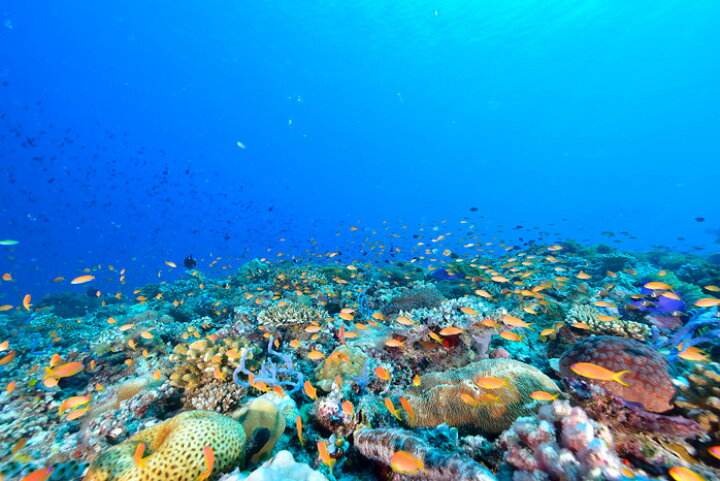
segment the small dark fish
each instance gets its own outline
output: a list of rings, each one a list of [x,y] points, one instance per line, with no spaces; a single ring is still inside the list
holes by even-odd
[[[470,210],[472,212],[477,212],[478,210],[478,208],[476,207],[471,207]]]
[[[696,217],[695,220],[697,222],[704,222],[705,220],[705,218],[703,217]]]
[[[184,264],[187,269],[193,269],[197,264],[196,260],[193,258],[192,254],[190,255],[184,259]]]

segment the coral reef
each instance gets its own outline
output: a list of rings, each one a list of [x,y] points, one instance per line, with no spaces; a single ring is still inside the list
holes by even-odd
[[[407,479],[421,479],[437,481],[496,481],[495,476],[487,469],[467,456],[436,448],[432,446],[419,436],[409,431],[401,429],[363,429],[355,432],[354,439],[354,447],[365,457],[390,467],[390,458],[398,451],[405,451],[422,460],[424,468],[416,476],[408,474]]]
[[[421,385],[409,387],[404,393],[415,413],[414,419],[409,421],[412,426],[436,426],[442,423],[480,433],[498,433],[509,427],[517,417],[529,414],[537,408],[538,402],[531,398],[530,394],[535,391],[546,391],[554,395],[560,391],[557,385],[548,377],[536,368],[515,360],[498,358],[484,360],[453,370],[426,374],[421,377]],[[506,381],[506,385],[497,389],[486,389],[475,383],[478,378],[494,377]],[[468,395],[477,402],[472,405],[460,399],[463,394]]]
[[[206,411],[187,411],[157,425],[139,432],[124,442],[111,448],[100,456],[89,468],[83,481],[157,481],[171,479],[175,481],[193,481],[206,470],[204,455],[204,447],[209,446],[214,450],[215,462],[212,479],[216,479],[217,474],[226,472],[236,466],[243,464],[245,458],[246,438],[242,425],[231,418],[219,414]],[[136,464],[133,457],[139,443],[145,443],[144,468]]]
[[[720,441],[720,363],[712,363],[694,364],[692,371],[686,375],[688,382],[679,384],[678,388],[680,392],[675,404],[684,411],[685,415],[697,421],[705,432],[712,436],[715,441]]]
[[[578,481],[599,479],[606,480],[619,480],[623,478],[623,465],[613,449],[613,438],[610,430],[590,419],[581,407],[572,407],[567,401],[557,401],[542,407],[534,417],[520,417],[496,442],[497,448],[503,452],[503,460],[514,468],[513,481],[559,480]]]
[[[270,454],[278,439],[285,429],[285,418],[276,404],[266,398],[257,398],[252,400],[243,407],[237,415],[237,419],[241,424],[249,441],[248,456],[248,461],[253,464],[257,464],[267,458]]]
[[[592,333],[600,335],[607,335],[624,337],[640,341],[644,341],[651,335],[651,330],[649,326],[638,322],[620,319],[605,321],[598,319],[601,314],[595,307],[585,304],[574,304],[567,314],[567,320],[569,324],[580,322],[589,326]]]
[[[410,311],[421,308],[434,308],[440,305],[444,298],[435,285],[430,283],[424,284],[419,282],[412,284],[412,288],[392,297],[385,305],[382,309],[383,313],[388,314],[395,314],[404,311]]]
[[[238,366],[241,352],[244,360],[253,359],[253,349],[247,348],[248,341],[239,337],[229,337],[215,340],[207,339],[200,339],[188,344],[177,344],[173,350],[170,360],[178,363],[169,378],[175,385],[183,387],[187,390],[191,390],[199,386],[210,383],[214,380],[225,382],[232,379],[233,370]]]
[[[363,351],[356,347],[345,345],[341,345],[334,350],[318,367],[315,372],[315,379],[318,381],[316,385],[325,391],[330,391],[332,384],[339,375],[343,382],[350,381],[360,376],[369,358]]]
[[[625,386],[615,381],[603,381],[589,378],[590,383],[596,384],[628,401],[641,403],[648,411],[663,412],[672,408],[672,399],[675,394],[675,389],[668,371],[668,364],[661,355],[651,348],[639,342],[621,337],[605,336],[593,336],[574,345],[561,356],[559,363],[560,372],[563,377],[580,377],[569,368],[575,363],[582,362],[592,363],[614,372],[629,371],[622,379],[629,385]]]
[[[305,332],[305,327],[312,323],[319,323],[325,320],[329,315],[325,310],[292,302],[282,302],[274,305],[260,312],[257,316],[257,320],[258,324],[265,326],[275,333],[281,335],[286,335],[290,338],[298,338],[305,339],[310,337],[309,333]]]

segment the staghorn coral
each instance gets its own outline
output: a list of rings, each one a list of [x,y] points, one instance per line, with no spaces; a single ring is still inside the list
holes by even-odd
[[[290,328],[299,325],[303,328],[308,324],[315,322],[320,322],[328,317],[328,313],[324,310],[296,303],[286,302],[276,304],[260,312],[257,317],[257,322],[270,328],[276,327],[285,328]]]
[[[603,381],[592,379],[584,379],[592,384],[596,384],[628,401],[641,403],[648,411],[663,412],[672,408],[671,400],[676,392],[668,371],[668,365],[664,358],[653,349],[639,342],[621,337],[605,336],[593,336],[574,345],[561,356],[559,363],[560,372],[563,377],[578,378],[576,374],[572,372],[571,365],[580,362],[593,363],[614,372],[629,370],[622,378],[629,386],[624,386],[616,381]]]
[[[650,335],[651,331],[649,326],[638,322],[619,319],[608,321],[603,321],[599,319],[600,313],[595,307],[585,304],[574,304],[567,315],[567,321],[571,324],[575,322],[581,322],[586,323],[594,334],[604,335],[608,335],[624,337],[640,341],[645,341]]]
[[[366,363],[368,362],[369,358],[363,351],[358,348],[344,344],[336,348],[317,368],[315,372],[315,379],[318,381],[317,386],[326,391],[330,391],[333,383],[337,376],[340,376],[341,380],[345,382],[351,380],[360,376]]]
[[[613,449],[613,438],[609,429],[590,419],[581,407],[571,407],[567,401],[557,401],[542,407],[536,416],[519,418],[496,442],[496,447],[504,453],[503,460],[514,468],[513,481],[530,481],[541,480],[564,481],[619,480],[623,478],[621,473],[622,463]]]
[[[720,441],[720,363],[710,362],[712,363],[698,363],[693,366],[692,372],[686,375],[689,384],[683,383],[679,385],[680,394],[675,404],[684,411],[686,416],[696,420],[708,434],[712,434],[715,441]]]
[[[496,481],[495,476],[483,466],[467,456],[433,447],[420,437],[405,429],[362,429],[355,432],[354,437],[354,446],[365,457],[389,466],[392,455],[399,450],[406,451],[419,458],[423,461],[424,469],[416,475],[407,475],[407,479],[418,479],[438,481]]]
[[[224,381],[232,378],[233,371],[239,364],[239,359],[241,351],[246,360],[253,358],[253,350],[246,348],[248,341],[238,336],[214,340],[208,339],[200,339],[188,344],[177,344],[170,356],[170,360],[177,363],[170,379],[174,385],[190,390],[217,380]]]
[[[436,426],[444,422],[456,427],[462,427],[474,432],[487,433],[498,433],[509,427],[517,417],[529,414],[535,410],[538,403],[529,397],[532,392],[541,390],[556,394],[560,391],[557,385],[548,377],[536,368],[518,361],[500,358],[483,360],[464,367],[442,372],[429,373],[422,376],[420,386],[411,386],[404,393],[416,414],[412,426]],[[507,386],[499,389],[484,389],[474,381],[483,377],[495,377],[508,380]],[[476,406],[471,406],[460,399],[461,394],[467,394],[476,399],[485,399]]]
[[[210,479],[216,479],[219,474],[243,463],[245,458],[246,436],[241,424],[229,417],[206,411],[187,411],[152,427],[139,432],[124,442],[109,449],[93,462],[84,477],[84,481],[158,481],[170,479],[174,481],[193,481],[206,470],[203,450],[205,446],[211,446],[215,456],[215,466]],[[142,468],[135,463],[133,459],[137,446],[141,442],[146,444],[144,460],[147,468]]]

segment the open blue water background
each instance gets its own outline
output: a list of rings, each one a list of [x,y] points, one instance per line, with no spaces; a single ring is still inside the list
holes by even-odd
[[[457,249],[470,237],[522,246],[527,240],[601,242],[634,249],[666,248],[706,252],[720,251],[720,53],[720,2],[684,0],[620,0],[322,1],[2,1],[0,8],[0,239],[19,240],[17,247],[0,247],[0,272],[11,272],[16,281],[0,286],[0,303],[17,304],[26,291],[36,296],[62,287],[49,282],[57,275],[69,279],[98,264],[127,268],[128,286],[178,276],[163,261],[177,262],[192,252],[206,269],[211,258],[222,257],[217,266],[263,256],[302,256],[310,247],[318,252],[341,251],[348,263],[379,243],[401,249],[400,259],[418,239],[453,233],[435,247]],[[116,279],[102,288],[117,290]]]

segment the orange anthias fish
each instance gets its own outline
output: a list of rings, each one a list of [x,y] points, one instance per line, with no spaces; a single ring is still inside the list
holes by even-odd
[[[414,476],[420,471],[424,470],[423,460],[406,451],[401,450],[396,452],[391,456],[390,461],[391,467],[394,472],[407,475]]]
[[[412,424],[414,424],[414,420],[415,416],[414,411],[412,407],[404,396],[400,398],[400,403],[402,407],[407,413],[409,417],[411,425]]]
[[[630,373],[629,369],[618,372],[614,372],[592,363],[581,362],[571,365],[571,370],[578,375],[592,379],[607,381],[615,381],[625,386],[629,386],[620,378],[625,374]]]
[[[342,412],[348,416],[351,417],[355,416],[354,415],[354,407],[352,402],[350,401],[344,401],[341,405]]]
[[[398,415],[398,411],[395,407],[392,401],[389,397],[385,397],[384,402],[385,407],[390,411],[392,415],[400,421],[402,421],[402,418]]]
[[[0,366],[3,366],[8,364],[14,360],[16,356],[16,352],[13,350],[4,356],[4,357],[0,358]]]
[[[145,460],[144,461],[143,456],[146,446],[144,442],[139,442],[134,453],[133,459],[136,465],[143,469],[147,467]]]
[[[212,473],[214,468],[215,460],[214,452],[211,446],[204,446],[203,450],[204,454],[204,458],[206,466],[206,471],[199,475],[196,479],[196,481],[203,481],[209,478]]]
[[[374,372],[378,378],[379,378],[386,381],[390,381],[391,379],[390,375],[387,369],[381,366],[379,366],[375,368]]]
[[[705,478],[693,471],[688,468],[681,466],[672,467],[668,472],[672,478],[676,481],[705,481]]]
[[[487,389],[498,389],[504,387],[509,387],[508,385],[509,379],[501,379],[494,377],[484,377],[476,380],[476,384],[481,387]]]
[[[300,415],[296,415],[296,425],[297,433],[299,441],[301,444],[301,446],[304,446],[303,429],[302,419]]]
[[[73,396],[69,398],[62,402],[58,409],[60,416],[66,411],[74,409],[85,404],[89,403],[91,399],[91,395],[86,395],[84,396]]]
[[[557,393],[553,395],[545,391],[536,391],[532,393],[531,392],[530,396],[532,399],[540,401],[553,401],[559,397],[560,393]]]
[[[51,378],[58,379],[66,377],[70,377],[82,371],[84,367],[81,362],[70,362],[59,366],[54,368],[50,368],[46,367],[44,379]]]
[[[91,275],[83,275],[75,278],[69,283],[74,284],[81,284],[89,282],[95,279],[95,276]]]
[[[720,446],[715,446],[708,448],[708,451],[711,455],[720,460]]]
[[[42,468],[35,471],[24,477],[21,481],[46,481],[50,477],[53,472],[55,468],[51,466],[51,467]]]
[[[333,467],[336,461],[335,459],[331,457],[328,451],[326,441],[318,441],[317,445],[320,458],[322,463],[328,465],[328,466],[332,474]]]
[[[304,383],[304,391],[308,397],[314,401],[317,397],[317,388],[314,387],[310,382],[306,380]]]
[[[720,299],[712,298],[704,298],[695,302],[695,306],[702,307],[711,307],[720,305]]]

